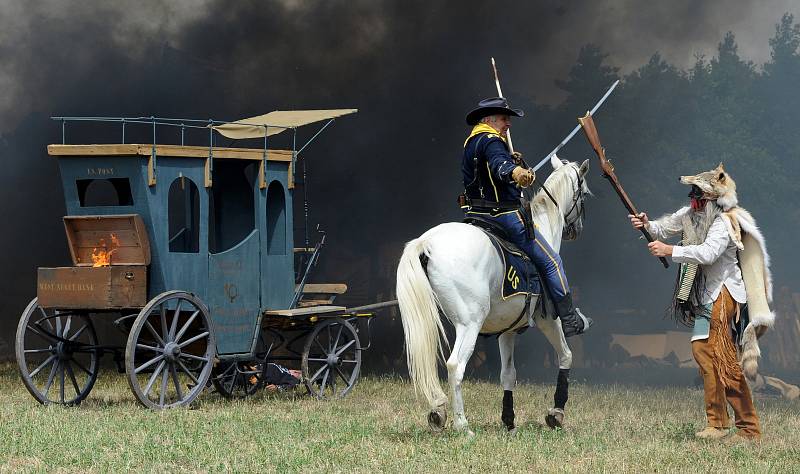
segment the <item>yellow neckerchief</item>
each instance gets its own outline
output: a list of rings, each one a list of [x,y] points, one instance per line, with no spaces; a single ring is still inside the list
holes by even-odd
[[[498,137],[505,142],[506,141],[505,137],[499,134],[499,132],[487,124],[485,123],[477,123],[472,130],[467,138],[464,143],[464,148],[471,138],[479,134],[484,133],[488,133],[492,136]]]

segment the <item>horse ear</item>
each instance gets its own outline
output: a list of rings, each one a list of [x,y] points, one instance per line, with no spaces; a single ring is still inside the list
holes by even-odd
[[[589,161],[587,158],[580,166],[579,171],[581,175],[581,176],[585,176],[588,172],[589,168]]]
[[[551,156],[551,160],[550,161],[552,166],[554,170],[556,170],[563,166],[563,162],[560,159],[556,154],[555,154]]]

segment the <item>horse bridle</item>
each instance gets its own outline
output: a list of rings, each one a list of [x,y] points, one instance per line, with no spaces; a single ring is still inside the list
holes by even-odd
[[[565,225],[562,231],[562,238],[567,239],[577,237],[577,231],[576,226],[585,216],[585,204],[584,206],[585,193],[583,189],[583,178],[578,170],[576,170],[578,192],[573,195],[572,204],[568,211],[563,215],[565,221]],[[541,188],[558,210],[560,208],[557,202],[546,187],[542,183]],[[571,219],[573,212],[575,217]]]

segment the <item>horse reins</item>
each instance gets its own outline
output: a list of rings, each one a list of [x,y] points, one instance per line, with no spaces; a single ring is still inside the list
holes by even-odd
[[[574,228],[576,223],[585,216],[585,207],[583,203],[584,194],[583,189],[583,180],[579,172],[575,169],[577,177],[578,192],[573,196],[572,205],[569,209],[563,216],[565,220],[565,231],[574,232]],[[539,186],[559,211],[560,207],[555,199],[543,183]],[[571,223],[566,220],[572,215],[579,203],[580,203],[580,207],[578,209],[576,217]]]

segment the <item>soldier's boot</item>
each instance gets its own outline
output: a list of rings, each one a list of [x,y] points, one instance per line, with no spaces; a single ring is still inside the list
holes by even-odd
[[[567,293],[563,298],[555,303],[556,311],[561,321],[563,330],[565,337],[570,337],[576,335],[582,334],[588,330],[593,324],[593,320],[582,313],[579,309],[574,307],[572,300],[571,293]]]

